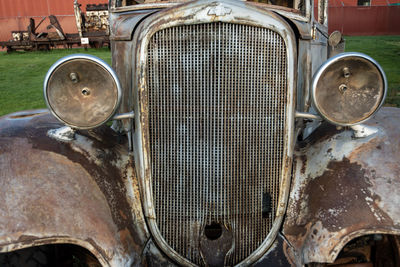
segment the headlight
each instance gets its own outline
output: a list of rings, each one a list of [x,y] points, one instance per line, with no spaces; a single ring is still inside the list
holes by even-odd
[[[314,76],[312,84],[312,92],[313,104],[321,116],[328,121],[334,124],[344,126],[352,125],[363,122],[372,116],[384,102],[387,89],[387,82],[384,72],[378,63],[368,56],[360,53],[343,53],[331,58],[318,69]]]
[[[121,99],[121,89],[119,81],[114,71],[103,61],[95,56],[78,54],[65,57],[56,62],[49,70],[44,81],[44,96],[48,107],[55,117],[70,127],[78,129],[90,129],[101,125],[108,121],[115,113],[119,106]]]

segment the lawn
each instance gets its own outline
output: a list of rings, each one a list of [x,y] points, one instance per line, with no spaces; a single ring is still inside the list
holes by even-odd
[[[44,108],[45,104],[43,98],[43,81],[49,67],[60,58],[69,54],[76,53],[86,53],[94,55],[103,59],[110,64],[112,55],[108,49],[94,50],[74,49],[72,50],[53,50],[49,52],[19,52],[11,54],[0,52],[0,116],[9,113],[20,110]],[[400,107],[400,36],[370,36],[366,37],[346,37],[346,51],[355,51],[362,52],[369,55],[378,61],[385,71],[388,79],[389,90],[386,105],[396,106]]]
[[[346,51],[352,51],[365,53],[373,58],[381,65],[385,72],[388,80],[388,92],[385,105],[390,106],[395,106],[400,107],[400,36],[360,36],[356,37],[345,37],[346,41]]]
[[[61,58],[70,54],[77,53],[87,53],[101,58],[109,64],[111,63],[111,53],[108,48],[96,50],[94,49],[83,50],[85,49],[59,50],[53,50],[49,52],[19,52],[8,54],[5,52],[0,52],[0,116],[6,114],[17,111],[22,110],[42,108],[46,107],[43,96],[43,82],[46,74],[51,65]]]

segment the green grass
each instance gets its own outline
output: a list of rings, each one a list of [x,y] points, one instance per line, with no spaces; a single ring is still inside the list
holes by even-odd
[[[93,55],[103,59],[109,64],[111,63],[111,53],[108,48],[96,50],[94,49],[83,50],[85,49],[59,50],[54,50],[47,52],[17,52],[10,54],[4,52],[0,52],[0,116],[6,114],[17,111],[22,110],[42,108],[46,107],[43,96],[43,82],[48,69],[59,59],[70,54],[77,53],[84,53]]]
[[[21,110],[41,108],[45,107],[42,90],[43,86],[43,81],[49,67],[60,58],[73,53],[86,53],[94,55],[103,59],[110,64],[111,60],[111,52],[107,49],[102,49],[98,50],[90,49],[86,50],[82,49],[75,49],[71,50],[53,50],[49,52],[18,52],[11,54],[4,52],[0,52],[0,116],[9,113]],[[400,36],[366,36],[362,37],[346,37],[346,51],[355,51],[365,53],[377,60],[385,71],[388,79],[389,92],[387,98],[386,105],[396,106],[400,107]]]
[[[346,51],[362,52],[374,58],[383,68],[386,74],[388,82],[388,92],[385,105],[388,106],[395,106],[400,107],[400,36],[355,36],[349,37],[346,37]]]

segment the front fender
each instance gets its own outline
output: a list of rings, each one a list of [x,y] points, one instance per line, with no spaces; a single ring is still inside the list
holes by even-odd
[[[93,131],[86,131],[76,134],[75,140],[70,142],[61,142],[47,136],[47,130],[61,127],[45,109],[37,111],[15,113],[0,118],[0,252],[6,252],[30,246],[55,243],[70,243],[79,245],[91,251],[103,265],[122,266],[140,264],[142,251],[149,236],[145,226],[132,156],[128,154],[126,139],[117,137],[108,127],[101,127]],[[123,144],[118,143],[119,138]]]
[[[378,233],[400,235],[400,109],[394,108],[383,108],[377,115],[366,124],[375,127],[377,132],[365,138],[354,138],[352,130],[348,129],[338,130],[334,126],[324,125],[317,129],[307,141],[295,151],[295,155],[292,187],[286,217],[283,228],[284,235],[295,248],[299,256],[300,264],[312,262],[333,262],[346,243],[352,239],[367,234]]]

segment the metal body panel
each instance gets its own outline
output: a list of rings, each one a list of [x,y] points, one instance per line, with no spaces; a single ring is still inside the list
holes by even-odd
[[[311,72],[311,67],[312,55],[309,53],[311,44],[311,40],[299,40],[298,46],[297,81],[297,96],[296,111],[305,112],[309,110],[311,104],[310,91],[311,81],[312,77]]]
[[[305,1],[305,11],[303,12],[297,9],[276,5],[263,3],[259,3],[255,1],[248,1],[247,4],[255,7],[259,7],[265,10],[270,11],[274,11],[280,14],[285,17],[298,21],[306,22],[310,20],[311,14],[311,6],[309,1]],[[192,2],[189,0],[177,0],[179,1],[151,2],[134,5],[132,5],[121,7],[116,7],[115,2],[117,1],[110,1],[111,11],[115,13],[119,13],[131,11],[150,9],[159,9],[175,7],[183,3]]]
[[[86,248],[93,253],[103,266],[128,266],[141,263],[141,255],[149,235],[145,226],[140,201],[137,182],[131,156],[127,152],[126,137],[119,145],[117,136],[107,127],[88,132],[76,133],[75,141],[61,142],[46,136],[48,130],[60,127],[59,123],[45,110],[36,111],[15,113],[0,118],[0,252],[7,252],[26,247],[45,244],[64,243],[76,244]]]
[[[311,54],[312,60],[312,76],[316,72],[321,65],[326,61],[328,54],[327,56],[328,42],[328,33],[327,28],[320,24],[316,23],[312,31],[313,31],[312,35],[313,39],[311,42],[311,46],[309,52]]]
[[[400,143],[399,132],[400,110],[396,108],[384,108],[365,124],[376,129],[369,136],[355,139],[353,131],[348,129],[338,130],[333,126],[324,123],[306,140],[298,146],[295,153],[293,173],[293,180],[286,219],[284,223],[283,231],[285,236],[300,256],[298,264],[303,264],[311,262],[333,262],[345,244],[354,238],[365,235],[376,233],[400,235],[400,208],[399,204],[400,188]]]
[[[288,57],[288,106],[288,127],[285,131],[285,154],[282,170],[284,174],[282,178],[276,219],[270,233],[261,246],[240,264],[247,265],[264,254],[275,238],[285,211],[287,191],[289,183],[288,174],[291,169],[291,163],[294,129],[294,101],[295,75],[294,69],[297,56],[296,56],[294,35],[289,25],[276,14],[260,10],[244,2],[220,1],[216,3],[212,1],[199,1],[194,3],[185,4],[175,9],[166,10],[151,16],[138,26],[137,33],[133,39],[134,43],[133,47],[138,47],[136,57],[140,60],[136,64],[136,71],[133,82],[135,106],[134,112],[138,115],[135,120],[134,149],[138,173],[141,183],[145,211],[149,227],[157,243],[165,253],[181,264],[192,265],[173,250],[172,250],[162,237],[156,225],[156,216],[153,204],[153,199],[151,187],[151,166],[148,160],[149,142],[147,119],[148,113],[147,103],[142,103],[138,100],[147,99],[147,79],[146,75],[147,45],[151,36],[157,31],[173,26],[217,22],[235,23],[269,28],[279,33],[286,42]],[[224,16],[208,15],[209,9],[219,5],[225,6],[232,11]]]
[[[288,242],[287,242],[280,232],[276,238],[276,239],[271,247],[259,260],[255,262],[252,266],[257,267],[269,266],[280,267],[284,267],[295,266],[295,259],[296,257],[295,252]]]
[[[141,21],[150,15],[161,11],[166,8],[176,7],[183,3],[160,3],[136,5],[124,8],[111,9],[110,16],[110,40],[111,40],[113,67],[116,71],[120,80],[123,90],[123,101],[120,107],[120,113],[130,112],[133,108],[132,98],[136,96],[129,97],[132,95],[132,83],[131,79],[132,75],[132,67],[135,66],[135,58],[131,54],[136,52],[131,41],[134,33]],[[297,108],[302,111],[308,111],[310,105],[308,88],[311,81],[311,66],[310,62],[313,57],[308,51],[309,44],[312,37],[312,26],[309,20],[309,14],[298,21],[296,17],[286,16],[291,13],[286,11],[279,13],[282,17],[293,23],[295,34],[305,41],[301,41],[298,45],[299,60],[298,65],[301,70],[301,74],[306,74],[308,76],[296,75],[305,80],[298,83],[301,87],[296,93],[299,101],[305,101],[297,103]],[[259,4],[254,2],[247,2],[243,4],[252,8],[256,8],[263,13],[276,12],[277,6],[263,4]],[[131,123],[128,119],[123,122],[123,127],[125,131],[129,131]],[[320,57],[315,57],[319,62],[314,65],[321,64]]]
[[[120,79],[123,90],[123,101],[120,107],[120,113],[129,112],[133,107],[132,100],[134,96],[130,97],[132,90],[131,78],[132,76],[132,67],[135,66],[135,57],[132,57],[132,52],[136,53],[131,41],[133,37],[133,34],[142,20],[154,13],[159,12],[168,7],[176,7],[182,3],[169,3],[160,3],[141,5],[136,5],[125,8],[111,9],[110,16],[110,35],[113,58],[113,67],[116,71]],[[301,39],[306,40],[299,44],[299,61],[298,65],[303,74],[308,74],[300,84],[301,86],[297,93],[300,101],[305,101],[297,104],[299,109],[303,111],[302,106],[306,112],[310,104],[307,100],[309,99],[308,85],[311,81],[311,66],[310,62],[313,57],[308,51],[309,42],[312,38],[312,26],[309,20],[309,14],[300,20],[287,15],[291,13],[286,11],[279,14],[289,20],[293,23],[295,33],[298,34]],[[256,8],[263,13],[268,13],[272,11],[277,11],[275,6],[251,2],[247,2],[243,4],[252,8]],[[125,131],[129,131],[131,122],[126,120],[123,122]],[[320,62],[320,57],[315,57]]]
[[[119,41],[127,41],[132,39],[134,30],[139,22],[144,18],[153,13],[158,11],[158,9],[149,10],[143,9],[145,10],[140,10],[128,12],[120,14],[112,13],[111,11],[109,19],[111,23],[110,28],[110,40]]]
[[[147,44],[154,33],[162,29],[179,25],[218,22],[243,24],[269,28],[279,32],[288,44],[290,73],[288,82],[291,86],[288,99],[290,111],[287,133],[285,137],[287,159],[282,165],[286,176],[282,180],[277,215],[271,233],[255,253],[239,264],[244,265],[300,265],[312,262],[333,262],[347,242],[359,236],[377,233],[400,235],[400,166],[399,109],[385,108],[367,123],[368,128],[360,126],[356,132],[349,129],[339,130],[324,123],[304,141],[298,143],[294,156],[293,178],[289,192],[292,155],[296,133],[300,130],[294,126],[296,104],[300,115],[309,109],[309,87],[312,74],[327,58],[327,28],[321,25],[312,28],[312,17],[308,12],[304,18],[287,10],[275,10],[273,6],[237,1],[199,1],[182,4],[151,4],[111,10],[111,25],[113,64],[123,89],[120,113],[136,112],[135,120],[124,118],[118,130],[133,133],[134,157],[129,153],[127,139],[118,135],[105,126],[91,131],[77,132],[73,141],[59,141],[48,137],[48,130],[61,127],[46,111],[20,112],[0,118],[0,252],[7,252],[30,246],[57,243],[69,243],[79,245],[91,251],[103,265],[120,266],[140,265],[155,266],[174,266],[171,259],[181,264],[191,265],[171,249],[160,234],[157,227],[151,191],[151,172],[148,161],[149,143],[147,113],[146,69]],[[221,15],[207,13],[214,3],[221,3],[232,10]],[[215,244],[210,247],[210,259],[226,247],[219,248]],[[300,128],[302,118],[316,119],[311,116],[298,116]],[[283,235],[277,232],[282,228]]]
[[[161,11],[168,7],[178,7],[177,3],[171,4],[166,2],[167,6],[157,4],[132,6],[134,9],[127,8],[126,11],[124,7],[120,12],[110,12],[110,22],[113,22],[110,26],[111,32],[110,39],[118,41],[125,40],[131,40],[135,29],[139,22],[148,15]],[[302,17],[296,20],[297,16],[290,16],[294,14],[287,11],[280,11],[278,6],[275,6],[263,4],[259,4],[252,2],[245,3],[250,7],[259,9],[262,12],[276,12],[284,18],[289,19],[296,27],[296,29],[300,35],[301,39],[309,40],[312,38],[311,33],[311,26],[307,17]],[[182,5],[182,2],[178,4]]]
[[[133,60],[132,57],[132,42],[118,41],[111,42],[112,56],[112,65],[120,81],[121,86],[122,90],[122,100],[119,109],[120,114],[126,113],[132,111],[133,107],[132,86],[132,69],[131,65]],[[124,131],[127,132],[131,131],[132,127],[132,120],[126,119],[121,121],[122,123],[118,126],[118,130],[122,132]]]

